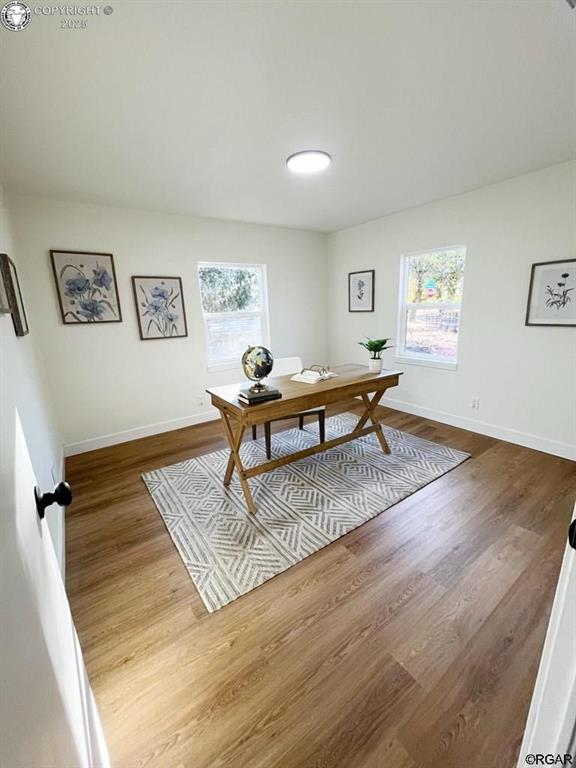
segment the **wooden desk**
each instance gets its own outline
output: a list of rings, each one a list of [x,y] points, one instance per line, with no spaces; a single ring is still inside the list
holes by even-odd
[[[374,432],[384,452],[390,452],[381,427],[374,411],[386,390],[397,385],[402,372],[397,370],[385,370],[377,374],[369,372],[367,366],[347,365],[334,368],[338,377],[316,384],[308,384],[292,381],[290,376],[270,377],[266,383],[282,392],[282,398],[255,405],[246,405],[238,401],[237,395],[242,385],[238,384],[215,387],[206,390],[211,398],[212,405],[218,408],[230,448],[230,454],[223,484],[229,486],[235,468],[238,474],[249,511],[255,515],[256,509],[248,482],[249,478]],[[347,400],[357,396],[362,397],[365,409],[352,432],[289,455],[268,461],[258,466],[247,469],[243,466],[239,452],[246,427],[298,413],[302,411]],[[371,425],[365,426],[369,420]]]

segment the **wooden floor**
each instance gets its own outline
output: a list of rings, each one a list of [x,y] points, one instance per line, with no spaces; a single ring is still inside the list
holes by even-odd
[[[68,592],[88,671],[98,705],[114,768],[486,768],[512,768],[515,764],[548,620],[576,490],[575,465],[569,461],[398,412],[379,409],[386,424],[473,454],[470,460],[331,545],[214,614],[206,612],[139,474],[224,446],[219,424],[209,423],[74,457],[67,461],[67,476],[75,498],[67,517]]]

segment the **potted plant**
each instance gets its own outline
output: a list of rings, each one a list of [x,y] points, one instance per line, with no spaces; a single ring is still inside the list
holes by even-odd
[[[367,341],[357,342],[362,346],[370,353],[369,366],[370,372],[380,372],[382,367],[381,352],[392,347],[387,345],[390,340],[389,338],[379,339],[369,339],[367,336]]]

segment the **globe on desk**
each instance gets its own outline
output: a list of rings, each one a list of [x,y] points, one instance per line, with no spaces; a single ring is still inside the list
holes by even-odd
[[[271,372],[273,368],[273,357],[270,351],[266,348],[262,346],[249,346],[242,356],[242,367],[247,378],[256,382],[250,389],[251,392],[262,392],[267,388],[262,384],[260,380],[268,376]]]

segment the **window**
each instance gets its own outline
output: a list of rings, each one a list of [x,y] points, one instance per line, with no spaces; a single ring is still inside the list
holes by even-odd
[[[466,251],[465,247],[453,247],[403,256],[400,283],[398,356],[406,360],[444,367],[456,367],[460,312]]]
[[[198,270],[201,300],[205,328],[209,369],[229,368],[239,364],[243,353],[249,345],[260,345],[269,346],[269,329],[267,307],[266,274],[265,265],[199,263]]]

